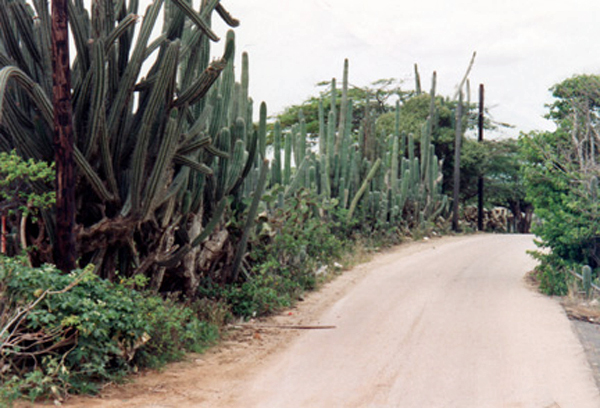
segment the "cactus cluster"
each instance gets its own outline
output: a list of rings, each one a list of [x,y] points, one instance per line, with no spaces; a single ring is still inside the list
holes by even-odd
[[[318,149],[307,149],[306,125],[302,115],[285,136],[285,165],[282,179],[279,175],[282,149],[282,135],[280,122],[274,124],[274,167],[272,173],[272,184],[284,183],[288,195],[302,187],[313,190],[324,202],[337,203],[337,208],[346,210],[345,221],[375,227],[403,226],[416,227],[435,219],[447,209],[448,200],[441,190],[442,173],[439,161],[435,154],[431,139],[433,118],[435,114],[435,73],[433,80],[431,95],[430,116],[423,129],[419,141],[419,158],[414,135],[400,134],[400,104],[396,103],[396,121],[395,132],[390,135],[374,135],[368,112],[366,119],[358,133],[352,132],[353,102],[348,96],[348,77],[349,65],[346,59],[344,66],[339,113],[336,104],[337,92],[335,79],[331,80],[330,105],[329,112],[325,112],[325,99],[323,94],[319,104],[319,118]],[[291,165],[292,151],[296,167],[292,175]]]
[[[310,145],[305,119],[300,115],[298,123],[285,131],[277,121],[272,128],[272,164],[267,159],[267,108],[260,104],[258,125],[253,124],[253,102],[249,95],[248,54],[242,53],[240,81],[236,81],[234,68],[235,42],[233,30],[227,33],[222,57],[209,61],[211,43],[219,39],[210,27],[214,11],[231,27],[239,24],[218,0],[203,0],[197,11],[185,0],[156,0],[148,6],[142,21],[137,16],[138,1],[94,2],[88,11],[81,0],[70,2],[71,26],[78,55],[72,65],[76,165],[78,170],[77,235],[80,264],[94,263],[97,273],[112,280],[118,270],[121,276],[147,275],[154,290],[181,291],[192,297],[204,278],[229,283],[250,274],[245,255],[255,233],[259,213],[282,207],[301,190],[310,190],[321,202],[320,210],[315,206],[314,217],[331,217],[325,212],[334,208],[346,223],[371,228],[416,227],[435,219],[446,209],[448,200],[441,192],[441,167],[431,142],[436,77],[432,84],[430,117],[418,138],[399,132],[399,103],[396,107],[396,131],[389,135],[376,135],[367,102],[366,119],[358,133],[352,130],[353,102],[348,95],[348,60],[345,64],[338,112],[336,79],[332,80],[329,111],[323,99],[319,105],[319,130],[318,149]],[[0,150],[16,150],[20,156],[48,162],[53,159],[50,57],[48,50],[50,31],[47,2],[35,0],[32,8],[24,0],[0,1]],[[51,248],[55,230],[52,211],[45,211],[36,226],[30,220],[25,230],[47,239],[36,241],[38,252],[31,255],[34,262],[52,261]],[[164,7],[164,19],[162,33],[151,41],[151,34]],[[54,186],[35,184],[32,188],[45,192]],[[264,192],[275,199],[263,202]]]
[[[214,11],[232,28],[239,24],[218,0],[203,0],[197,10],[184,0],[156,0],[149,5],[142,20],[138,16],[138,1],[93,2],[89,11],[81,0],[69,2],[70,25],[77,55],[72,67],[75,158],[78,174],[77,193],[78,255],[81,263],[94,263],[99,274],[111,279],[117,270],[124,276],[143,274],[150,276],[155,289],[162,286],[166,275],[183,280],[186,290],[193,291],[200,278],[198,263],[208,238],[220,231],[226,212],[244,214],[243,199],[257,191],[260,197],[265,141],[266,106],[261,107],[261,125],[256,132],[252,123],[252,101],[248,95],[248,56],[243,53],[241,80],[236,83],[234,68],[235,41],[233,30],[227,33],[222,57],[210,62],[210,43],[220,39],[210,28]],[[15,150],[23,157],[48,162],[53,160],[51,86],[50,19],[47,1],[35,0],[32,6],[24,0],[0,1],[0,150]],[[53,211],[43,213],[39,226],[29,226],[47,236],[46,247],[39,248],[34,262],[52,261],[50,250],[54,235]],[[162,9],[164,13],[163,30],[157,38],[150,39]],[[47,185],[34,185],[40,191],[54,188]]]

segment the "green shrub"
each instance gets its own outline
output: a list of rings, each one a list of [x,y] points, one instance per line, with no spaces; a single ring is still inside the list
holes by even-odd
[[[148,297],[141,306],[144,317],[149,326],[148,336],[151,340],[144,344],[136,354],[134,361],[139,366],[155,368],[159,367],[170,361],[179,360],[188,351],[199,353],[205,351],[207,347],[215,343],[219,336],[219,326],[212,322],[201,321],[197,318],[196,313],[192,308],[185,307],[171,300],[164,300],[158,297]]]
[[[55,203],[55,191],[51,190],[43,193],[37,193],[32,189],[31,184],[33,182],[53,184],[55,176],[54,164],[49,165],[44,162],[37,162],[32,159],[26,160],[21,157],[14,150],[9,153],[5,152],[0,152],[0,202],[3,202],[5,207],[9,212],[18,211],[27,214],[35,209],[41,209],[48,208]]]
[[[537,251],[531,251],[530,254],[540,262],[536,269],[536,275],[540,285],[540,290],[545,294],[553,296],[553,295],[562,296],[567,294],[568,290],[567,280],[568,276],[567,270],[570,268],[575,270],[575,265],[566,262],[558,256],[553,254],[547,254]]]
[[[4,367],[0,374],[0,399],[10,401],[17,397],[37,398],[41,396],[61,395],[67,392],[94,393],[102,382],[119,380],[126,374],[140,367],[156,367],[180,357],[184,351],[201,351],[218,337],[218,329],[214,324],[200,321],[192,309],[154,296],[149,296],[128,287],[129,281],[116,284],[98,278],[89,268],[66,275],[47,265],[40,268],[30,268],[11,258],[0,258],[0,367]]]

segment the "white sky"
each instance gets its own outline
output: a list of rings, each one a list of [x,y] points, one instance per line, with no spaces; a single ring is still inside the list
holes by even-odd
[[[350,83],[363,87],[380,78],[404,78],[404,88],[414,89],[413,64],[418,63],[424,91],[429,89],[431,74],[435,69],[438,74],[438,93],[451,97],[467,66],[474,50],[478,54],[470,77],[474,100],[480,82],[486,87],[486,102],[495,120],[512,123],[517,129],[505,131],[506,135],[517,136],[519,131],[553,129],[553,125],[542,117],[546,111],[544,104],[551,102],[549,87],[571,75],[585,73],[600,73],[600,1],[595,0],[273,0],[222,0],[223,5],[242,23],[236,30],[237,62],[242,51],[248,51],[250,59],[250,93],[256,105],[265,100],[272,115],[317,93],[316,83],[334,77],[341,79],[344,57],[350,60]],[[215,31],[224,38],[226,29],[215,15]],[[222,53],[223,41],[212,48],[216,54]]]

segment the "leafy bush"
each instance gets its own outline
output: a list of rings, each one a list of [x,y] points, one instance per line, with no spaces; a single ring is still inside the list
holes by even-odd
[[[180,357],[184,350],[199,351],[216,339],[218,331],[215,325],[199,320],[193,310],[154,296],[147,296],[129,287],[130,281],[116,284],[98,278],[89,268],[66,275],[47,265],[40,268],[30,268],[11,258],[0,258],[0,368],[0,379],[3,384],[0,389],[0,400],[10,400],[22,396],[34,399],[40,396],[59,395],[69,392],[94,393],[101,382],[118,380],[131,371],[144,366],[156,367]]]
[[[552,132],[533,132],[521,135],[520,142],[521,153],[524,160],[523,172],[528,199],[533,203],[539,221],[534,225],[533,232],[541,238],[542,245],[550,249],[550,255],[540,257],[547,283],[542,285],[548,293],[559,294],[567,290],[563,278],[558,278],[557,274],[567,269],[579,269],[581,265],[587,265],[596,270],[600,265],[600,214],[598,180],[600,176],[600,166],[599,145],[595,139],[589,137],[589,129],[595,128],[600,122],[600,77],[583,75],[567,79],[551,89],[556,100],[550,107],[549,117],[556,123],[557,129]]]
[[[148,335],[149,341],[137,352],[133,361],[138,366],[157,368],[168,362],[181,359],[186,351],[201,353],[209,346],[215,343],[219,336],[219,326],[214,322],[198,320],[195,309],[185,307],[172,300],[164,300],[158,297],[147,297],[142,305],[142,313],[149,328]]]
[[[26,214],[35,209],[40,209],[47,208],[54,204],[56,194],[53,190],[40,193],[36,193],[31,186],[34,182],[52,184],[55,178],[54,171],[54,165],[49,165],[44,162],[37,162],[32,159],[26,160],[19,156],[14,150],[9,153],[5,152],[0,152],[0,204],[2,209],[10,211],[18,210],[18,211]]]
[[[567,268],[574,269],[574,265],[568,265],[565,261],[553,254],[546,254],[539,252],[533,252],[532,254],[540,263],[537,267],[535,272],[540,285],[540,290],[547,295],[566,295],[568,291],[568,286],[567,279],[569,275],[567,273]]]

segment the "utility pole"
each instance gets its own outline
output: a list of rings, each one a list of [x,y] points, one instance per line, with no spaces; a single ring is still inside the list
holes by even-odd
[[[459,89],[458,102],[456,114],[455,137],[454,171],[454,180],[453,203],[453,212],[452,227],[453,231],[458,232],[459,230],[459,202],[460,180],[460,155],[461,149],[462,127],[462,112],[463,96],[462,89]]]
[[[480,173],[478,180],[478,230],[482,232],[484,228],[483,224],[484,212],[484,175]],[[478,127],[478,142],[481,143],[483,142],[484,130],[484,85],[480,83],[479,92],[479,104]]]
[[[53,142],[55,151],[56,173],[56,238],[54,246],[54,260],[57,267],[64,272],[68,272],[76,268],[76,253],[74,229],[75,223],[75,181],[73,151],[74,141],[72,119],[70,65],[68,34],[68,0],[52,0],[51,13],[51,27],[52,49],[54,126]]]

